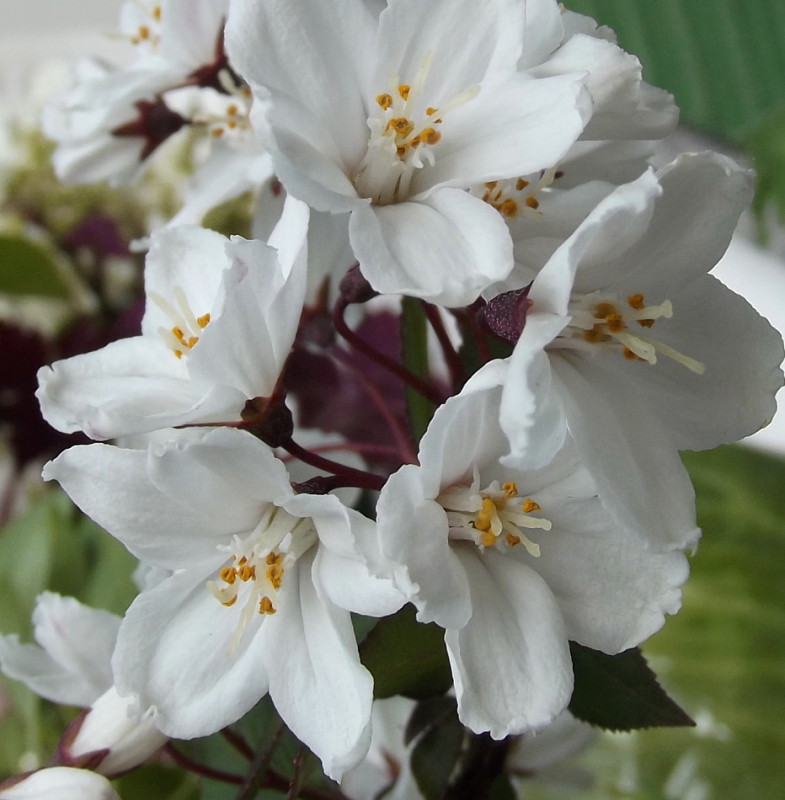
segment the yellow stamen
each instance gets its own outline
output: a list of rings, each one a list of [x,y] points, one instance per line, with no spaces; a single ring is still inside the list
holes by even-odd
[[[224,567],[220,572],[220,576],[223,581],[230,585],[234,584],[236,578],[237,572],[233,567]]]
[[[398,92],[403,100],[407,100],[410,92],[411,87],[408,85],[398,85]]]
[[[636,310],[639,310],[645,307],[644,295],[639,293],[631,295],[626,299],[630,307]]]
[[[393,103],[393,99],[391,95],[387,93],[377,95],[376,101],[381,108],[385,110],[389,109]]]
[[[521,191],[528,186],[529,186],[529,182],[522,178],[518,178],[516,182],[516,190]]]
[[[271,600],[268,596],[264,596],[260,599],[259,606],[259,613],[264,614],[271,615],[276,613],[276,609],[273,605]]]
[[[538,209],[540,204],[538,200],[534,196],[530,196],[526,198],[525,203],[529,208],[534,209]]]
[[[530,498],[526,498],[523,504],[523,512],[528,513],[536,512],[541,510],[541,506]]]
[[[226,607],[230,607],[234,605],[236,603],[237,599],[237,595],[234,595],[233,597],[228,600],[220,602]]]
[[[521,543],[521,538],[516,535],[508,533],[506,537],[506,541],[509,547],[515,547]]]
[[[516,482],[506,482],[502,487],[506,498],[512,498],[518,496],[518,488]]]
[[[197,322],[200,328],[203,329],[208,325],[211,320],[211,316],[209,312],[197,318]]]
[[[518,204],[510,198],[508,198],[498,205],[494,207],[506,218],[513,218],[517,216],[518,212]],[[526,205],[529,205],[528,200]]]
[[[486,547],[493,547],[497,541],[497,537],[490,531],[486,531],[482,533],[480,539],[482,545]]]

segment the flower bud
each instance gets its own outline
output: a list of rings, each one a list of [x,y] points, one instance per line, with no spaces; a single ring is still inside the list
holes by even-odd
[[[55,757],[56,764],[92,769],[108,777],[116,777],[138,766],[163,746],[167,739],[155,726],[153,716],[149,714],[140,715],[135,708],[135,701],[131,698],[119,696],[113,686],[88,709],[75,718],[60,739]]]
[[[93,772],[81,769],[58,766],[44,769],[12,778],[0,785],[0,800],[120,800],[119,796],[114,790],[106,778]]]

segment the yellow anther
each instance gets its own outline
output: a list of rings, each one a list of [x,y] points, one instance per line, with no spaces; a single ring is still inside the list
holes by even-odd
[[[271,565],[279,563],[283,560],[283,557],[271,551],[266,558],[266,564]]]
[[[259,613],[271,615],[276,613],[276,610],[270,598],[264,595],[260,600],[259,605]]]
[[[601,325],[595,324],[591,329],[582,331],[582,336],[585,341],[591,343],[597,343],[605,340],[606,336]]]
[[[420,133],[418,138],[425,143],[429,145],[434,145],[440,141],[442,137],[440,132],[432,128],[426,128]]]
[[[618,315],[618,311],[615,305],[611,303],[600,303],[595,308],[594,313],[594,317],[598,319],[605,319],[613,315]]]
[[[230,607],[234,605],[237,600],[237,595],[234,595],[233,597],[227,600],[220,602],[226,607]]]
[[[239,110],[237,105],[233,104],[227,108],[227,115],[230,116],[235,116],[238,114]]]
[[[502,487],[505,497],[510,498],[516,497],[518,494],[518,488],[516,482],[506,482]]]
[[[529,182],[522,178],[518,178],[516,182],[516,190],[521,191],[528,186],[529,186]]]
[[[392,96],[387,93],[377,95],[376,100],[377,104],[384,110],[388,109],[392,106],[393,100]]]
[[[173,352],[176,357],[176,358],[181,359],[183,356],[183,352],[179,350],[173,350]]]
[[[216,138],[220,138],[224,133],[224,129],[219,127],[212,129],[211,135]]]
[[[433,107],[428,107],[426,110],[426,115],[428,116],[432,116],[439,110]]]
[[[403,136],[407,136],[414,130],[414,125],[408,118],[402,117],[394,118],[389,121],[387,128],[395,131],[397,135]]]
[[[489,498],[484,498],[482,504],[482,509],[477,512],[475,519],[475,528],[482,531],[488,531],[491,529],[493,517],[497,514],[497,510],[493,501]]]
[[[250,580],[255,580],[256,577],[255,566],[251,566],[246,564],[238,569],[238,574],[242,581],[246,582]]]
[[[491,182],[487,182],[484,184],[487,189],[494,189],[498,185],[498,181],[489,181]]]
[[[161,19],[161,6],[155,6],[152,11],[152,16],[155,21],[160,21]]]
[[[630,349],[628,347],[624,347],[622,352],[624,357],[629,360],[642,361],[644,360]]]
[[[647,328],[651,328],[654,325],[655,321],[654,319],[640,319],[642,320],[638,320],[638,324],[643,327]]]
[[[516,535],[507,533],[506,537],[506,541],[509,547],[515,547],[521,543],[521,538]]]
[[[227,123],[228,128],[233,130],[237,128],[237,122],[233,120],[229,120]]]
[[[634,294],[628,297],[627,301],[630,307],[637,310],[644,308],[645,303],[643,294],[637,293],[639,294]]]
[[[285,571],[283,567],[279,564],[272,564],[266,571],[266,576],[272,586],[276,590],[280,588]]]
[[[139,40],[144,41],[149,39],[150,35],[150,31],[149,27],[143,25],[139,27],[138,32],[138,36]]]
[[[491,547],[495,545],[497,538],[491,531],[486,531],[482,533],[480,539],[482,545],[486,547]]]
[[[523,508],[524,513],[530,513],[542,510],[541,509],[541,506],[530,498],[525,499],[522,509]]]
[[[495,206],[497,209],[505,218],[513,218],[517,216],[518,212],[518,204],[510,198]]]
[[[209,324],[211,320],[211,316],[209,312],[197,318],[197,323],[202,330]]]
[[[224,567],[220,572],[220,576],[223,581],[230,585],[234,583],[236,578],[237,572],[234,567]]]
[[[613,333],[618,333],[622,331],[627,327],[622,315],[616,314],[611,314],[606,317],[605,322],[609,331]]]
[[[398,157],[402,157],[406,155],[406,153],[409,148],[405,145],[399,145],[396,149],[396,153]]]
[[[538,209],[540,204],[538,200],[533,195],[526,197],[525,203],[529,208],[534,209]]]
[[[398,85],[398,92],[403,100],[407,100],[410,92],[411,87],[408,85]]]

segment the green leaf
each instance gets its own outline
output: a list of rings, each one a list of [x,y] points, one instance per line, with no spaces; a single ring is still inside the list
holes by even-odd
[[[37,245],[23,238],[0,236],[0,293],[23,296],[30,295],[57,298],[67,298],[67,292],[58,268],[49,255]]]
[[[368,635],[360,646],[360,655],[363,663],[373,676],[375,697],[380,698],[402,695],[416,699],[443,694],[452,684],[451,672],[443,640],[444,631],[434,624],[421,624],[416,621],[414,607],[407,605],[395,615],[382,619]]]
[[[424,732],[438,725],[443,721],[457,714],[457,702],[455,698],[450,696],[438,696],[423,699],[416,704],[405,729],[404,738],[404,744],[408,746],[412,741]]]
[[[401,327],[401,335],[403,362],[407,369],[415,375],[427,381],[429,378],[427,340],[427,321],[420,301],[414,298],[404,297],[402,302]],[[406,386],[407,409],[414,439],[418,441],[425,432],[435,409],[432,403],[425,397],[410,386]]]
[[[695,724],[684,712],[662,689],[638,648],[634,648],[613,656],[570,642],[570,648],[575,676],[575,685],[569,708],[573,715],[580,719],[607,730],[626,731],[643,728],[691,726]]]
[[[438,800],[444,796],[447,786],[462,753],[465,730],[458,719],[456,712],[443,719],[440,725],[433,727],[422,736],[412,750],[410,761],[412,773],[425,800]]]
[[[682,111],[682,119],[690,124],[738,139],[768,113],[784,103],[783,88],[785,84],[785,5],[779,0],[661,0],[571,0],[566,4],[570,10],[588,14],[616,30],[621,45],[642,60],[645,80],[673,92]]]

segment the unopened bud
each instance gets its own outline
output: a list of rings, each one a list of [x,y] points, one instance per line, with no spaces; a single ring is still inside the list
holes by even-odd
[[[130,698],[119,696],[113,686],[88,709],[75,718],[60,739],[54,761],[60,765],[92,769],[108,777],[116,777],[134,768],[146,760],[166,743],[167,738],[156,728],[152,714],[141,715],[137,712],[135,702]]]
[[[106,778],[88,770],[57,766],[14,777],[0,785],[0,800],[121,800]]]

